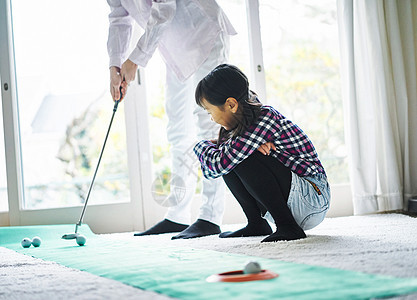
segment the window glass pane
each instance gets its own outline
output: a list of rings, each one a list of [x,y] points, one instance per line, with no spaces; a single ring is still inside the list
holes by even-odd
[[[310,136],[317,150],[332,183],[348,183],[348,173],[346,153],[344,139],[342,102],[340,89],[338,35],[336,17],[336,2],[331,0],[310,1],[304,0],[295,1],[291,0],[260,0],[260,16],[267,89],[267,102],[296,123]]]
[[[2,106],[1,104],[2,96],[0,92],[0,212],[4,211],[8,211],[8,205],[7,184],[6,170],[5,159],[4,138],[3,119]]]
[[[238,34],[230,37],[230,48],[229,63],[237,66],[248,76],[250,76],[250,65],[249,50],[248,31],[247,16],[246,9],[245,0],[217,0],[218,3],[222,8],[228,17]]]
[[[113,105],[109,92],[108,58],[106,49],[109,7],[105,1],[97,0],[92,1],[70,0],[63,1],[45,0],[38,1],[20,0],[12,2],[13,24],[21,140],[25,195],[25,209],[46,208],[79,205],[84,203],[84,199],[92,178],[112,113]],[[129,201],[127,158],[123,105],[120,105],[115,117],[89,204],[97,204]]]
[[[167,117],[165,111],[165,80],[166,76],[165,65],[159,53],[154,55],[149,62],[145,70],[146,74],[146,81],[147,101],[149,117],[149,123],[150,139],[153,163],[152,162],[153,184],[152,188],[154,193],[160,194],[163,201],[170,191],[171,164],[170,153],[170,147],[166,135]]]
[[[168,195],[170,191],[171,166],[170,147],[166,135],[167,117],[165,111],[165,65],[159,55],[154,55],[146,67],[147,85],[147,93],[149,117],[150,138],[153,156],[153,164],[154,192],[164,195]],[[230,37],[230,48],[229,63],[236,65],[244,71],[249,77],[249,52],[246,13],[244,0],[218,0],[217,2],[222,8],[238,33],[238,34]],[[199,194],[201,187],[198,183],[196,192]],[[194,104],[194,99],[190,99],[190,104]],[[201,173],[198,177],[201,178]]]

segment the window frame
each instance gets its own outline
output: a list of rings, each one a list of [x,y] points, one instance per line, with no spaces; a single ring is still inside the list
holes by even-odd
[[[164,210],[153,200],[151,191],[152,179],[152,156],[150,144],[146,93],[146,82],[145,73],[140,68],[136,81],[131,84],[129,93],[123,103],[126,105],[125,114],[131,202],[127,203],[98,205],[89,206],[85,222],[95,224],[96,232],[113,232],[141,230],[152,225],[160,219]],[[0,213],[0,226],[38,224],[77,223],[80,211],[80,206],[49,209],[23,210],[24,188],[19,129],[19,121],[14,53],[12,19],[11,11],[12,7],[11,0],[0,0],[0,66],[1,88],[2,97],[7,183],[9,211]],[[251,84],[262,99],[266,102],[266,88],[259,14],[259,0],[245,0],[246,16],[248,25]],[[333,196],[341,199],[336,206],[334,215],[352,215],[351,202],[350,185],[332,185]],[[226,224],[228,218],[226,213],[224,221]],[[8,89],[4,89],[7,83]]]

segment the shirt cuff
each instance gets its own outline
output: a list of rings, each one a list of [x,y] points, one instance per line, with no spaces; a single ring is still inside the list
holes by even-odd
[[[207,140],[203,140],[199,142],[194,146],[193,150],[197,156],[199,156],[204,152],[205,148],[210,146],[214,146],[215,145],[211,142]]]
[[[122,59],[122,57],[110,57],[109,66],[110,67],[114,66],[117,67],[121,68],[122,62],[123,64]]]
[[[136,47],[132,52],[129,57],[129,59],[137,65],[144,68],[147,64],[150,59],[151,59],[152,55],[147,54]]]

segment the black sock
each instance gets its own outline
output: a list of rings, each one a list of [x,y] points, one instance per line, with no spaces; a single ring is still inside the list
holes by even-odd
[[[272,230],[266,220],[264,220],[258,223],[250,223],[245,227],[233,232],[229,231],[227,232],[223,232],[218,236],[221,238],[239,237],[260,236],[267,235],[272,233]]]
[[[141,236],[159,234],[165,233],[180,232],[187,228],[189,226],[188,225],[176,223],[171,221],[167,219],[164,219],[152,227],[147,230],[143,232],[133,234],[135,235],[133,236]]]
[[[198,219],[198,220],[187,228],[177,235],[172,237],[173,241],[175,239],[187,239],[201,237],[220,233],[220,227],[217,225],[208,221],[200,219]]]
[[[260,242],[268,242],[285,241],[301,239],[306,237],[305,233],[302,228],[297,225],[299,224],[287,224],[283,225],[279,225],[277,231],[267,237]]]

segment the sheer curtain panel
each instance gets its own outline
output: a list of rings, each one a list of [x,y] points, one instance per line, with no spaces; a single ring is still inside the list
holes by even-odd
[[[417,101],[416,52],[417,4],[410,0],[338,0],[338,15],[341,55],[342,88],[344,107],[346,140],[348,147],[354,208],[354,214],[362,214],[402,209],[406,209],[408,198],[417,195]]]

